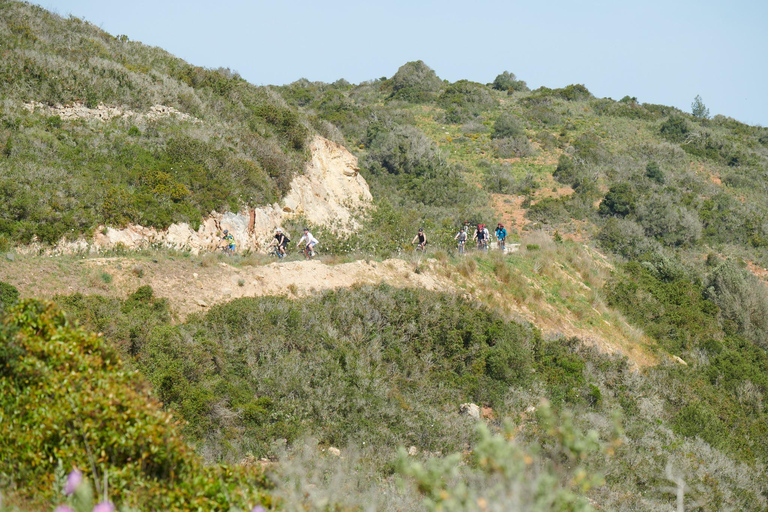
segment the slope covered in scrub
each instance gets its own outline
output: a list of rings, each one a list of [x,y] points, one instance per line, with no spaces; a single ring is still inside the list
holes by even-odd
[[[80,295],[58,298],[64,308],[90,328],[101,330],[147,378],[166,407],[189,422],[183,430],[210,462],[235,462],[252,457],[275,461],[278,496],[297,486],[311,496],[319,492],[331,502],[353,507],[387,500],[383,497],[396,493],[392,469],[399,445],[411,450],[410,462],[448,468],[450,452],[471,459],[484,441],[474,433],[474,419],[459,414],[461,404],[471,402],[481,405],[480,416],[489,429],[532,449],[542,466],[529,472],[573,470],[578,462],[588,474],[606,478],[579,490],[568,476],[560,483],[606,510],[630,505],[642,509],[662,507],[674,499],[666,490],[678,478],[684,479],[688,495],[715,506],[735,503],[753,511],[765,506],[766,416],[760,397],[768,356],[740,336],[728,336],[725,343],[709,346],[696,364],[684,365],[670,361],[638,370],[620,355],[607,355],[575,338],[544,336],[533,326],[507,320],[490,308],[457,295],[379,285],[329,291],[303,298],[266,297],[244,298],[218,305],[175,326],[167,325],[168,304],[145,286],[126,300]],[[697,318],[667,304],[669,318],[678,319],[680,329],[695,330]],[[318,460],[332,446],[355,460],[328,465]],[[592,441],[555,440],[550,436],[564,429],[587,433]],[[586,452],[563,466],[561,443],[571,443]],[[534,412],[548,401],[560,417],[552,422]],[[339,471],[338,477],[315,480],[308,471],[319,465],[328,474]],[[337,484],[358,488],[347,497],[333,492]],[[648,280],[638,291],[661,299]],[[643,316],[653,309],[650,299],[636,313]],[[457,497],[464,487],[456,487],[440,498]],[[461,480],[461,485],[478,486],[482,480]],[[359,496],[360,488],[373,489],[366,498]],[[586,449],[590,442],[604,449]]]
[[[159,49],[111,35],[76,17],[64,18],[23,2],[4,0],[0,3],[0,100],[0,241],[28,243],[33,239],[53,243],[66,236],[71,239],[91,232],[99,224],[118,226],[131,223],[164,228],[173,222],[188,222],[195,226],[211,211],[238,211],[243,203],[253,206],[274,202],[288,190],[291,177],[303,168],[310,129],[302,116],[267,88],[253,86],[228,69],[211,70],[195,67]]]
[[[103,482],[108,482],[109,499],[121,506],[160,510],[199,508],[210,509],[237,506],[244,508],[258,500],[258,488],[265,485],[259,472],[204,465],[179,434],[180,425],[169,413],[163,412],[150,390],[135,371],[129,371],[103,337],[89,333],[71,325],[57,306],[49,302],[26,301],[6,309],[0,333],[0,471],[3,476],[3,493],[25,506],[50,507],[62,499],[59,479],[62,473],[76,468],[88,475],[97,488],[103,490]]]

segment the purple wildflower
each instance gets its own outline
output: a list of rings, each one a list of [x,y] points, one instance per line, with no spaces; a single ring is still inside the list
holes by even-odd
[[[65,487],[65,494],[69,495],[73,494],[82,482],[83,478],[82,474],[79,470],[75,469],[69,473],[67,477],[67,481]]]
[[[257,505],[250,511],[253,512],[266,512],[266,509],[263,507],[259,505]]]
[[[92,512],[115,512],[115,508],[113,504],[109,502],[100,502],[94,507]]]
[[[66,505],[60,505],[53,511],[56,512],[74,512],[74,510],[68,506]]]

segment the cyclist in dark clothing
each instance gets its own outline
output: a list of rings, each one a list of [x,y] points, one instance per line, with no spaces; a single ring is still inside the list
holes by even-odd
[[[280,257],[284,257],[286,254],[286,250],[287,244],[291,241],[283,232],[281,228],[277,228],[274,237],[274,242],[273,242],[276,246],[279,253]]]
[[[412,244],[417,244],[418,242],[417,248],[423,252],[425,251],[425,247],[427,243],[427,238],[423,228],[419,228],[418,234],[413,238]]]
[[[472,239],[477,241],[477,249],[485,249],[487,241],[486,238],[485,224],[478,224],[477,229]]]

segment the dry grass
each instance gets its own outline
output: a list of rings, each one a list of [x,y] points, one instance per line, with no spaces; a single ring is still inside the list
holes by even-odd
[[[467,258],[457,265],[457,269],[460,274],[466,278],[471,277],[475,272],[477,268],[477,265],[474,259]]]
[[[211,267],[217,264],[220,260],[219,254],[211,253],[206,253],[201,257],[200,262],[201,267]]]

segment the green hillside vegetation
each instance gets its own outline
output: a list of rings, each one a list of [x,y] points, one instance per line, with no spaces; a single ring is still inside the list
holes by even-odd
[[[258,205],[273,202],[288,190],[291,177],[303,168],[310,128],[303,117],[267,88],[253,86],[228,69],[211,70],[193,66],[161,50],[130,41],[126,36],[115,37],[78,18],[63,19],[40,8],[15,1],[0,1],[0,44],[4,50],[0,65],[0,94],[2,117],[0,128],[0,245],[38,240],[48,243],[89,233],[99,224],[121,226],[131,222],[162,228],[173,222],[189,222],[194,226],[211,211],[238,210],[243,204]],[[83,103],[94,108],[101,104],[144,114],[156,103],[175,108],[194,119],[119,117],[106,121],[91,119],[62,120],[59,116],[29,111],[22,106],[29,101],[47,105]]]
[[[56,303],[21,301],[17,289],[0,281],[0,483],[5,507],[50,508],[61,502],[61,478],[75,466],[97,483],[107,474],[116,503],[140,509],[245,509],[257,503],[288,510],[480,510],[518,498],[522,510],[671,510],[682,488],[688,508],[762,510],[768,508],[768,410],[768,289],[754,269],[768,266],[767,130],[715,115],[696,97],[691,113],[634,99],[597,98],[583,85],[533,89],[507,70],[488,83],[442,81],[423,61],[405,63],[392,77],[357,84],[300,81],[281,87],[253,87],[232,71],[197,68],[163,52],[23,3],[0,0],[0,251],[36,240],[48,243],[92,233],[99,225],[198,223],[208,213],[279,200],[307,158],[307,140],[316,132],[354,150],[376,202],[357,232],[343,236],[318,227],[326,262],[404,256],[418,273],[428,266],[456,285],[456,295],[381,285],[322,292],[303,298],[238,298],[182,320],[148,285],[123,298],[74,294],[56,297]],[[513,205],[526,221],[508,226],[510,240],[524,243],[515,254],[455,254],[453,236],[464,222],[494,224]],[[191,116],[65,120],[48,110],[28,111],[28,102],[116,107],[143,115],[159,103]],[[620,354],[607,355],[578,337],[552,334],[519,320],[518,305],[543,325],[550,314],[579,332],[623,339],[608,346],[651,353],[642,368]],[[198,264],[262,264],[258,256],[202,255]],[[425,226],[430,242],[427,262],[410,256],[416,228]],[[484,420],[475,421],[457,412],[465,401],[481,406]],[[91,269],[93,279],[108,287],[112,275]],[[597,269],[595,247],[606,254]],[[269,480],[254,465],[269,467]],[[167,258],[191,258],[178,250]]]
[[[768,212],[768,198],[762,185],[768,171],[768,128],[750,126],[720,115],[712,119],[687,114],[672,107],[642,103],[628,96],[618,101],[596,98],[581,84],[558,89],[540,88],[532,92],[510,72],[504,72],[489,86],[470,82],[442,83],[422,61],[404,64],[392,78],[351,85],[343,80],[330,85],[302,80],[279,89],[287,102],[336,126],[341,141],[358,153],[363,170],[379,202],[418,212],[417,219],[431,229],[440,229],[447,219],[456,230],[456,220],[493,220],[487,208],[490,193],[522,195],[532,227],[596,235],[604,248],[631,259],[650,253],[706,253],[707,248],[768,264],[765,217]],[[567,184],[574,193],[548,198],[544,191]]]
[[[610,457],[600,449],[585,460],[588,471],[606,475],[605,484],[587,493],[608,509],[630,502],[641,508],[670,501],[664,492],[667,464],[672,463],[698,497],[710,504],[739,502],[746,509],[761,508],[768,483],[761,474],[768,457],[765,446],[767,417],[762,402],[768,358],[763,350],[736,333],[725,335],[716,324],[717,305],[697,297],[692,283],[682,280],[676,287],[692,290],[693,305],[673,307],[681,300],[661,294],[662,281],[631,267],[625,275],[647,299],[632,314],[648,319],[654,310],[663,310],[681,332],[706,332],[697,359],[686,366],[671,362],[637,372],[622,358],[603,355],[576,339],[544,339],[537,329],[505,320],[491,310],[449,295],[379,286],[329,292],[301,300],[268,297],[236,300],[175,326],[167,326],[167,305],[144,287],[126,300],[79,296],[61,297],[59,302],[90,329],[100,329],[148,379],[166,408],[186,419],[185,432],[210,462],[235,462],[247,456],[265,457],[279,454],[273,441],[283,439],[296,448],[309,436],[323,446],[362,450],[369,471],[386,488],[396,446],[415,446],[425,454],[461,452],[476,442],[471,421],[457,414],[459,404],[472,401],[492,409],[491,430],[500,429],[506,420],[518,425],[520,440],[548,447],[546,430],[524,413],[544,397],[558,410],[573,411],[573,427],[582,432],[595,430],[604,446],[615,446]],[[617,286],[609,299],[631,312],[625,293],[635,293],[631,287]],[[701,318],[683,307],[709,314],[710,325],[699,326]],[[624,433],[614,438],[617,416]]]
[[[20,503],[23,509],[48,509],[64,500],[60,488],[62,474],[79,467],[103,493],[104,481],[108,482],[109,499],[124,507],[159,510],[246,508],[259,500],[258,489],[266,486],[265,478],[255,471],[203,465],[201,460],[179,435],[179,424],[167,413],[163,412],[136,372],[128,371],[104,338],[71,326],[61,311],[52,303],[28,301],[7,308],[0,331],[0,466],[5,504]]]

